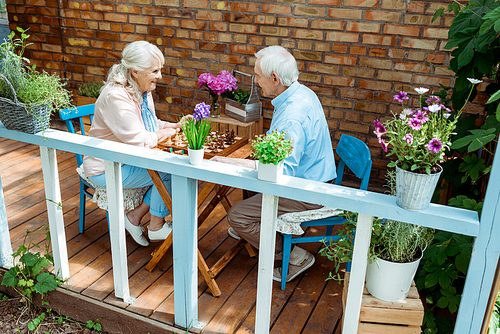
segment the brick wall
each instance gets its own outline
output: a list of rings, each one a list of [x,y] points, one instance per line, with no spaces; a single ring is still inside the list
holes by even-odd
[[[73,89],[83,81],[103,81],[108,68],[119,59],[121,50],[130,42],[144,39],[159,46],[166,56],[163,81],[156,89],[156,107],[161,118],[171,120],[182,114],[190,113],[196,103],[208,100],[208,93],[197,89],[197,77],[204,72],[236,69],[248,73],[253,73],[254,53],[264,46],[279,44],[289,49],[297,59],[301,73],[300,81],[316,91],[322,102],[331,131],[334,148],[342,133],[356,136],[369,144],[374,161],[372,178],[375,189],[382,184],[387,161],[372,132],[374,119],[388,117],[390,110],[400,110],[400,106],[391,103],[393,94],[401,89],[411,93],[414,87],[424,86],[439,90],[439,84],[453,85],[453,77],[446,73],[450,58],[450,53],[444,50],[448,29],[454,17],[449,15],[431,22],[434,11],[448,5],[444,1],[411,3],[395,0],[316,0],[240,1],[177,0],[81,1],[29,0],[7,0],[10,26],[30,27],[32,45],[27,54],[40,68],[59,73],[70,80],[69,87]],[[269,126],[272,110],[269,99],[264,99],[265,128]],[[476,105],[469,108],[470,112],[481,112],[481,107]],[[484,102],[485,97],[480,95],[476,100]]]

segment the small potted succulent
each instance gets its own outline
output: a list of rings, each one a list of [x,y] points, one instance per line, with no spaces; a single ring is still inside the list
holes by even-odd
[[[272,131],[264,136],[256,137],[256,139],[252,141],[252,156],[258,160],[257,166],[259,179],[273,182],[277,182],[283,173],[283,160],[289,156],[293,148],[291,138],[286,138],[288,132],[280,132],[276,130]]]
[[[182,130],[188,144],[188,153],[190,164],[200,164],[204,157],[204,146],[207,142],[209,133],[211,132],[210,105],[206,105],[203,101],[195,106],[194,110],[193,117],[184,117],[180,122]]]
[[[8,37],[0,46],[0,120],[7,129],[30,133],[35,133],[46,130],[49,126],[51,115],[58,110],[71,108],[71,94],[65,87],[65,80],[56,75],[51,75],[44,71],[37,71],[35,65],[29,66],[30,61],[23,56],[25,49],[28,45],[25,41],[30,37],[23,28],[17,27],[17,30],[20,34],[20,38],[14,38],[16,33],[12,30]]]

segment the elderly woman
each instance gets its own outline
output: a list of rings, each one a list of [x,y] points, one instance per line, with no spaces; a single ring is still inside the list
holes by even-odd
[[[107,80],[95,104],[95,113],[91,128],[88,133],[89,136],[128,144],[141,147],[152,148],[159,142],[175,134],[180,128],[179,123],[170,123],[159,120],[155,115],[154,104],[151,93],[156,87],[157,81],[162,78],[161,70],[164,63],[164,56],[157,47],[145,41],[138,41],[127,45],[123,51],[120,63],[112,66],[109,72]],[[137,243],[143,246],[150,244],[143,234],[144,229],[140,224],[143,217],[148,211],[152,214],[148,230],[148,236],[151,241],[165,240],[171,232],[171,226],[163,220],[169,213],[146,169],[128,165],[121,166],[123,188],[139,188],[147,186],[153,186],[146,192],[142,204],[125,214],[125,225],[126,229]],[[104,161],[90,156],[85,156],[83,166],[86,175],[94,183],[99,186],[104,187],[106,183]],[[171,191],[171,175],[166,173],[159,173],[169,192]]]

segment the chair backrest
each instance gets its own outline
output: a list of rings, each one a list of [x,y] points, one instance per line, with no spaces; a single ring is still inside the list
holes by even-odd
[[[73,108],[60,110],[59,113],[60,118],[65,121],[68,131],[72,133],[76,133],[72,121],[76,119],[79,123],[82,135],[86,136],[85,135],[85,127],[83,117],[88,116],[90,117],[90,121],[92,122],[94,113],[95,105],[91,104],[89,105],[81,106]],[[83,159],[80,154],[76,154],[76,158],[79,167],[83,163]]]
[[[334,184],[341,185],[345,166],[347,166],[361,181],[360,189],[367,190],[372,165],[371,154],[366,144],[362,141],[354,137],[343,134],[336,149],[336,153],[341,158],[337,170],[337,177]]]

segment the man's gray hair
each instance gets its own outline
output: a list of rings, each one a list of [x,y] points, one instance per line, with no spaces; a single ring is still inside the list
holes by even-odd
[[[274,71],[278,76],[282,85],[289,88],[293,82],[298,80],[299,73],[296,61],[292,54],[291,54],[284,48],[280,46],[269,46],[257,52],[255,55],[260,61],[260,68],[265,77],[269,78]]]
[[[119,64],[116,64],[112,66],[108,74],[106,84],[112,84],[110,83],[121,85],[134,97],[142,104],[142,94],[136,81],[132,76],[132,70],[137,70],[139,73],[144,72],[153,67],[158,65],[163,66],[164,62],[164,56],[158,47],[146,41],[137,41],[127,45],[122,52],[122,58]]]

